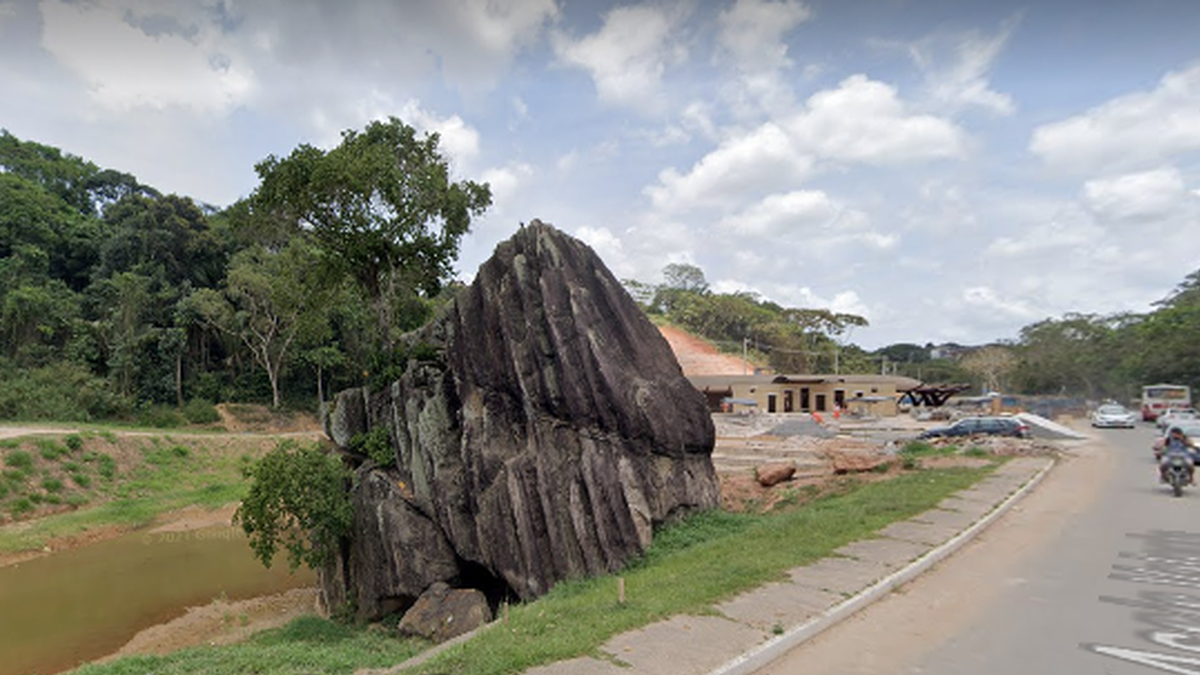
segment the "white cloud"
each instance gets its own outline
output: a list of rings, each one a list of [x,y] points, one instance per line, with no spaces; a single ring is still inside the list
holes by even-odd
[[[715,141],[718,137],[717,129],[709,105],[704,102],[696,101],[686,106],[681,115],[681,122],[685,129],[700,134],[710,141]]]
[[[576,230],[575,236],[590,246],[603,261],[619,261],[625,258],[622,241],[620,237],[607,228],[599,227],[590,227],[584,226]],[[611,270],[616,274],[616,270]]]
[[[783,129],[772,123],[767,123],[744,135],[728,140],[700,160],[684,175],[670,167],[660,173],[658,184],[647,187],[644,191],[651,199],[656,208],[670,212],[683,211],[708,206],[733,207],[748,193],[761,193],[796,182],[810,174],[810,160],[794,148]]]
[[[616,7],[607,14],[604,25],[598,32],[575,41],[561,33],[555,35],[554,44],[557,55],[565,63],[587,70],[593,79],[600,99],[607,103],[650,112],[660,106],[660,82],[666,70],[686,58],[686,48],[671,39],[681,17],[666,9],[654,5]]]
[[[931,115],[911,114],[892,86],[861,75],[854,75],[842,81],[838,88],[815,93],[808,101],[806,108],[789,123],[789,130],[798,147],[810,150],[821,157],[837,161],[882,165],[941,159],[956,159],[964,156],[966,143],[965,134],[952,123]]]
[[[1060,254],[1072,253],[1081,254],[1092,245],[1102,240],[1103,232],[1090,223],[1074,223],[1058,221],[1036,226],[1022,233],[997,237],[984,250],[985,255],[1027,260],[1030,256],[1056,252]]]
[[[839,214],[839,208],[824,192],[811,190],[797,190],[786,193],[772,194],[739,214],[728,216],[720,222],[723,228],[737,234],[755,236],[797,235],[814,232],[819,228],[830,226]]]
[[[1179,171],[1172,166],[1149,171],[1123,175],[1118,177],[1092,180],[1085,183],[1083,190],[1083,200],[1088,209],[1101,221],[1144,221],[1164,218],[1177,210],[1187,195],[1183,179]]]
[[[763,111],[786,111],[795,106],[792,85],[782,72],[793,65],[784,36],[810,17],[810,9],[795,0],[738,0],[718,16],[718,48],[712,56],[716,64],[725,65],[737,75],[724,89],[723,95],[729,102],[733,113],[742,119],[759,120]]]
[[[953,234],[960,237],[966,233],[975,230],[979,227],[979,219],[968,189],[957,182],[941,178],[922,181],[916,193],[917,198],[899,212],[904,220],[915,230],[940,235]]]
[[[788,47],[782,40],[783,36],[808,19],[811,13],[805,5],[794,0],[736,0],[733,6],[720,13],[718,20],[720,27],[719,43],[735,59],[737,68],[745,72],[759,72],[783,68],[793,64],[787,55]]]
[[[140,107],[159,109],[181,107],[209,113],[224,113],[246,102],[256,87],[255,73],[205,16],[205,7],[171,7],[178,12],[170,14],[146,9],[138,2],[88,3],[69,3],[58,0],[42,0],[43,47],[88,84],[92,99],[106,110],[125,111]]]
[[[501,167],[495,167],[482,172],[481,181],[489,184],[492,194],[494,207],[501,211],[509,211],[505,206],[520,190],[525,182],[535,174],[535,169],[527,163],[517,162]]]
[[[437,133],[439,137],[439,147],[449,156],[469,167],[478,155],[480,150],[480,134],[475,128],[469,125],[457,114],[446,117],[440,117],[423,109],[418,101],[410,100],[401,107],[399,117],[407,123],[420,131]]]
[[[515,132],[521,124],[529,120],[530,117],[528,105],[522,97],[514,95],[510,99],[512,113],[508,128],[510,132]]]
[[[253,36],[263,58],[284,73],[304,72],[306,83],[338,76],[354,81],[385,78],[396,83],[414,83],[429,75],[440,76],[447,84],[465,92],[493,89],[521,50],[534,44],[559,15],[555,0],[415,0],[403,2],[342,2],[335,7],[324,0],[258,0],[238,6],[247,19],[243,29]]]
[[[1050,165],[1071,170],[1095,171],[1107,167],[1118,167],[1147,162],[1160,162],[1166,158],[1200,149],[1200,65],[1165,75],[1154,90],[1130,94],[1113,99],[1080,115],[1039,127],[1033,133],[1028,149]]]
[[[967,308],[993,314],[1005,315],[1010,318],[1026,321],[1032,321],[1044,317],[1038,308],[1033,307],[1027,302],[1017,298],[1005,297],[989,286],[972,286],[964,288],[959,299]]]
[[[442,58],[453,60],[459,47],[474,47],[484,54],[509,59],[517,48],[532,41],[548,23],[552,22],[558,15],[558,7],[555,0],[454,0],[450,2],[439,0],[434,5],[452,5],[456,20],[464,23],[473,39],[466,45],[455,45],[455,49],[447,49],[442,52]]]
[[[988,78],[989,71],[1006,46],[1020,19],[1019,15],[1004,22],[996,35],[986,36],[976,31],[950,35],[938,35],[930,37],[910,46],[909,53],[925,75],[930,99],[938,108],[952,112],[974,106],[986,109],[1001,115],[1009,115],[1016,111],[1011,96],[994,91]]]

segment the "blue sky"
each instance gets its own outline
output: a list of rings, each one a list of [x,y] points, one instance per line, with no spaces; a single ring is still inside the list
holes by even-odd
[[[848,339],[869,349],[897,342],[985,342],[1015,338],[1023,325],[1069,313],[1145,312],[1200,264],[1200,3],[1193,0],[982,2],[967,0],[730,0],[722,2],[564,2],[560,0],[430,0],[421,2],[0,0],[0,125],[18,137],[57,146],[170,191],[223,207],[255,189],[254,163],[306,143],[332,148],[341,132],[393,114],[421,130],[437,131],[458,175],[491,183],[495,204],[465,241],[458,268],[465,279],[523,222],[538,217],[590,243],[618,277],[657,283],[669,262],[697,264],[717,292],[748,290],[787,307],[829,307],[869,318]]]

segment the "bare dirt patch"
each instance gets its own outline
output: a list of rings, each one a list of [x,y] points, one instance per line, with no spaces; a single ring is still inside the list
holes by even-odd
[[[685,330],[672,326],[659,326],[659,331],[668,342],[685,376],[700,375],[738,375],[754,372],[756,366],[752,363],[732,354],[723,353],[713,344],[690,334]]]
[[[263,405],[222,403],[215,406],[221,418],[221,427],[230,433],[264,433],[275,434],[322,433],[321,423],[314,414],[289,411],[274,411]]]
[[[133,655],[161,655],[189,647],[204,645],[223,645],[242,641],[261,631],[281,626],[298,617],[316,612],[317,588],[300,588],[273,595],[238,601],[216,600],[207,605],[188,608],[183,616],[166,623],[148,628],[138,633],[119,650],[101,661]]]

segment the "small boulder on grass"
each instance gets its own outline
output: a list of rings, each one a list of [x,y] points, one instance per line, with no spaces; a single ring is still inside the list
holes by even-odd
[[[829,455],[834,473],[839,474],[871,472],[890,462],[888,457],[875,454],[854,453],[846,452],[836,452]]]
[[[404,615],[398,625],[397,630],[401,636],[417,636],[439,643],[472,631],[488,623],[493,617],[483,592],[472,589],[454,589],[440,581],[430,586]]]
[[[790,463],[774,463],[757,466],[755,470],[755,477],[759,484],[765,487],[771,487],[778,484],[792,479],[796,471],[796,467]]]

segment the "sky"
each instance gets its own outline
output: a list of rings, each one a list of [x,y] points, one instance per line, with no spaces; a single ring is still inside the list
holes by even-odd
[[[139,177],[141,182],[221,208],[251,194],[259,183],[253,166],[269,156],[284,157],[302,143],[332,149],[344,132],[393,115],[422,132],[436,132],[456,177],[489,182],[494,204],[465,237],[457,268],[464,281],[523,223],[537,217],[590,244],[618,278],[658,284],[669,263],[697,265],[715,292],[750,292],[783,306],[857,313],[870,321],[843,338],[868,349],[904,342],[981,344],[1018,338],[1022,327],[1067,314],[1146,313],[1200,265],[1200,2],[1193,0],[766,0],[601,2],[558,0],[193,0],[0,0],[0,129]]]

